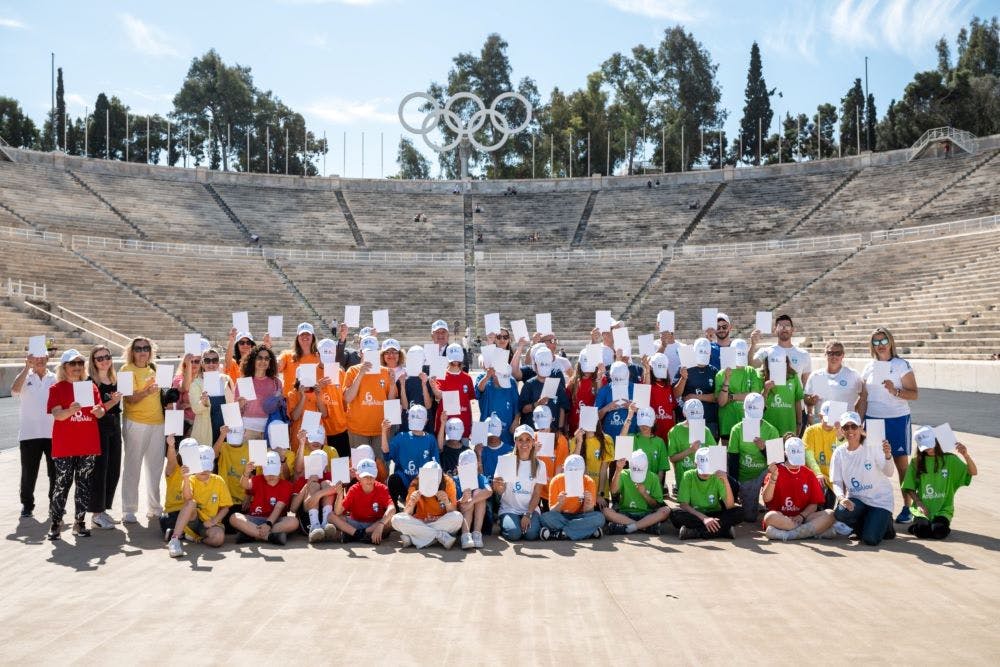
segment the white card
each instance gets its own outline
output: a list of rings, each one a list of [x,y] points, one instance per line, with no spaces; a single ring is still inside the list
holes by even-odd
[[[724,370],[728,368],[738,368],[737,359],[737,353],[736,349],[726,346],[728,347],[720,347],[720,358],[721,370]]]
[[[388,399],[383,402],[383,407],[384,419],[387,419],[392,425],[401,425],[401,404],[399,399]]]
[[[511,321],[512,336],[513,338],[512,343],[512,347],[516,346],[517,342],[523,339],[530,342],[531,338],[527,328],[526,321],[522,319],[520,320]]]
[[[545,379],[541,395],[542,398],[548,398],[552,399],[556,397],[560,383],[560,378],[555,378],[549,377]]]
[[[767,462],[769,464],[778,464],[783,463],[785,459],[784,444],[781,437],[773,439],[769,439],[765,441]]]
[[[500,313],[489,313],[484,316],[484,329],[486,334],[499,334],[501,327]]]
[[[470,445],[473,446],[486,444],[488,436],[488,423],[483,421],[477,421],[472,423],[472,426],[470,436]]]
[[[446,358],[442,356],[435,356],[430,358],[430,362],[429,364],[431,377],[441,379],[446,376],[448,366],[448,362]]]
[[[164,412],[164,435],[174,435],[179,436],[183,435],[184,427],[184,410],[174,410],[166,409]]]
[[[339,483],[350,484],[350,460],[346,457],[337,457],[330,460],[331,474],[331,482],[335,484]]]
[[[46,339],[46,335],[42,335],[38,336],[33,336],[29,338],[28,349],[28,355],[34,357],[43,357],[48,355]]]
[[[508,483],[512,483],[516,481],[517,471],[517,460],[514,452],[498,457],[497,464],[494,475],[494,479],[501,479]]]
[[[424,497],[430,497],[436,495],[440,487],[440,477],[441,473],[439,469],[420,467],[418,474],[418,493]]]
[[[673,310],[660,310],[657,316],[657,323],[659,332],[674,332],[675,328],[675,315]]]
[[[614,460],[619,460],[623,459],[628,460],[631,456],[634,446],[634,437],[629,435],[619,435],[615,437]]]
[[[841,415],[848,410],[848,406],[846,402],[840,401],[830,401],[829,410],[829,423],[832,424],[839,421]]]
[[[427,360],[443,355],[444,350],[440,346],[432,342],[423,344],[423,349],[425,364],[428,364]]]
[[[612,332],[614,349],[616,353],[616,358],[619,351],[623,351],[626,357],[631,357],[632,351],[632,347],[627,327],[619,327]]]
[[[360,305],[346,305],[344,313],[344,323],[349,327],[356,328],[360,326]]]
[[[271,449],[289,449],[290,442],[289,433],[289,424],[279,421],[273,421],[268,426],[268,438]]]
[[[351,448],[350,459],[350,466],[356,469],[361,460],[366,458],[367,451],[360,447]]]
[[[632,401],[640,408],[651,408],[651,385],[635,383],[632,388]]]
[[[639,352],[640,356],[651,356],[656,353],[657,347],[654,334],[642,334],[637,337]]]
[[[701,326],[702,330],[710,329],[714,330],[717,326],[718,316],[718,308],[701,308]]]
[[[483,367],[485,369],[493,367],[493,356],[497,347],[492,344],[481,345],[480,353]]]
[[[949,423],[945,423],[938,426],[933,427],[936,439],[941,448],[944,453],[954,453],[958,441]]]
[[[773,330],[772,315],[772,311],[756,311],[755,328],[760,331],[762,335],[769,335]]]
[[[321,414],[317,411],[305,410],[302,415],[301,425],[301,429],[310,432],[318,430],[321,425]]]
[[[273,339],[281,338],[283,335],[283,315],[272,315],[268,316],[267,327],[269,336]]]
[[[74,402],[78,403],[81,408],[92,407],[95,405],[93,394],[94,383],[90,380],[73,382]]]
[[[239,404],[235,402],[232,403],[225,403],[221,405],[221,410],[225,425],[232,429],[243,429],[243,422]]]
[[[198,447],[185,447],[180,452],[182,465],[188,467],[188,472],[192,475],[211,471],[203,469],[200,452]]]
[[[248,441],[248,453],[249,461],[259,466],[263,466],[266,461],[266,458],[268,449],[266,440],[257,440],[256,439]]]
[[[184,336],[184,351],[185,355],[189,354],[199,356],[202,354],[201,347],[201,335],[198,333],[186,333]]]
[[[162,389],[169,388],[172,383],[174,371],[173,365],[165,364],[160,364],[156,366],[155,377],[155,384]]]
[[[317,382],[317,370],[318,364],[300,364],[297,369],[296,374],[298,380],[301,386],[306,388],[315,387]]]
[[[603,352],[605,346],[601,343],[592,343],[587,345],[586,350],[587,358],[596,366],[604,363]]]
[[[887,361],[873,361],[872,384],[875,385],[882,386],[885,380],[890,379],[891,362]]]
[[[742,438],[744,442],[753,442],[755,439],[760,437],[760,426],[761,420],[745,417],[742,422]]]
[[[727,470],[727,450],[726,446],[720,445],[706,447],[709,454],[709,464],[711,469],[715,472]]]
[[[769,357],[767,362],[769,370],[769,379],[773,381],[776,385],[784,385],[787,381],[787,363],[784,357],[776,358]]]
[[[597,427],[598,417],[598,409],[594,406],[589,406],[585,405],[579,407],[579,427],[586,432],[595,432]]]
[[[547,457],[551,458],[555,456],[554,448],[555,446],[555,432],[539,432],[536,434],[539,445],[537,456],[542,457]]]
[[[134,375],[132,371],[122,371],[117,374],[117,391],[124,396],[131,396],[134,392]]]
[[[328,364],[324,364],[324,377],[329,378],[334,386],[340,386],[340,366],[334,362]]]
[[[452,416],[457,416],[461,414],[461,407],[459,391],[455,390],[456,391],[442,391],[442,404],[445,415]]]
[[[363,361],[371,364],[370,368],[367,372],[367,374],[379,374],[381,370],[380,354],[379,350],[363,350]]]
[[[865,443],[881,450],[883,440],[886,440],[885,424],[885,420],[869,418],[865,420],[865,430],[866,436]]]
[[[235,330],[236,328],[237,333],[250,333],[250,327],[249,323],[248,312],[244,311],[232,312],[232,325]]]
[[[681,367],[688,368],[692,368],[697,366],[696,356],[694,350],[693,345],[683,344],[678,344],[678,353]]]
[[[625,401],[629,400],[628,383],[624,382],[620,383],[614,382],[616,383],[611,383],[612,395],[613,401]]]
[[[217,371],[205,371],[203,374],[203,388],[209,397],[218,397],[223,395],[221,372]]]
[[[328,456],[321,450],[316,450],[306,455],[304,461],[304,475],[306,479],[314,477],[322,479],[326,470],[328,463]]]
[[[541,313],[535,315],[536,329],[537,333],[545,335],[553,333],[552,328],[551,313]]]
[[[689,437],[688,444],[690,445],[696,442],[704,444],[706,441],[706,427],[704,419],[689,419],[688,422]]]
[[[567,497],[583,498],[584,494],[584,486],[583,479],[584,471],[581,467],[580,469],[564,471],[565,493]]]
[[[423,349],[415,349],[407,352],[405,366],[408,377],[414,378],[418,378],[423,371],[423,367],[425,359]]]
[[[372,316],[373,328],[379,333],[385,333],[390,331],[389,310],[384,309],[372,311]]]
[[[458,469],[459,482],[463,493],[467,490],[471,492],[477,490],[479,485],[478,480],[478,464],[474,461],[470,461],[459,464]]]
[[[612,321],[611,311],[607,310],[599,310],[595,312],[595,326],[601,333],[606,333],[611,331]]]
[[[256,400],[256,396],[254,384],[252,377],[241,377],[237,379],[237,387],[240,397],[250,401]]]

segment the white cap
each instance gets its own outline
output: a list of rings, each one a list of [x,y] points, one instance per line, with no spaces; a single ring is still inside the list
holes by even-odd
[[[375,351],[379,350],[379,344],[377,338],[373,336],[367,336],[363,338],[362,337],[360,345],[362,351]]]
[[[199,445],[199,457],[204,471],[208,472],[212,471],[215,459],[214,449],[210,446],[206,445]]]
[[[861,425],[861,418],[857,412],[851,411],[846,412],[842,413],[838,420],[841,425],[842,426],[849,423],[859,426]]]
[[[752,392],[746,395],[743,402],[743,408],[745,417],[752,419],[763,419],[765,404],[764,398],[760,393]]]
[[[326,453],[323,449],[313,450],[307,456],[312,457],[316,460],[321,458],[323,463],[323,469],[327,468],[329,461],[329,459]]]
[[[445,354],[449,362],[455,362],[460,363],[464,361],[464,351],[460,344],[452,343],[447,346]]]
[[[630,377],[628,366],[623,361],[614,361],[611,365],[609,371],[610,381],[614,383],[617,382],[627,382]]]
[[[608,367],[615,361],[615,353],[613,349],[607,346],[603,346],[602,351],[602,360],[605,366]]]
[[[407,354],[414,354],[412,353],[418,352],[423,353],[423,347],[419,345],[414,345],[407,349]]]
[[[801,466],[805,465],[805,444],[799,437],[791,437],[784,444],[785,454],[789,464],[793,466]]]
[[[749,344],[745,339],[738,338],[733,340],[730,347],[735,351],[736,359],[736,363],[738,367],[743,367],[748,364]]]
[[[656,412],[650,407],[641,407],[636,414],[637,424],[639,426],[651,427],[655,424],[656,418]]]
[[[307,431],[306,436],[309,443],[319,443],[325,445],[326,443],[326,432],[322,425],[318,427]]]
[[[423,431],[426,425],[428,418],[428,413],[426,409],[422,404],[415,403],[410,406],[407,412],[408,422],[408,427],[410,431]]]
[[[360,327],[358,335],[359,339],[364,337],[371,336],[375,334],[374,328],[369,326]]]
[[[693,347],[695,356],[696,363],[700,366],[706,365],[709,363],[711,355],[711,342],[706,338],[702,337],[695,340]]]
[[[384,341],[381,346],[381,351],[384,352],[390,349],[393,349],[397,351],[401,351],[401,346],[397,339],[389,338]]]
[[[65,364],[77,358],[84,359],[86,358],[75,348],[70,348],[63,352],[60,359],[60,364]]]
[[[589,359],[586,348],[579,354],[579,364],[582,372],[595,372],[598,360]]]
[[[717,321],[722,320],[726,322],[731,324],[731,322],[730,317],[726,314],[720,311],[717,315]]]
[[[669,365],[667,357],[665,354],[657,352],[652,355],[649,361],[652,372],[655,378],[660,379],[667,379],[669,375]]]
[[[640,449],[636,449],[631,455],[629,462],[629,473],[631,478],[634,483],[644,483],[648,472],[648,458],[645,452]]]
[[[536,429],[547,429],[552,426],[553,416],[550,408],[546,405],[539,405],[532,411],[532,420]]]
[[[364,458],[359,461],[356,467],[356,474],[358,478],[367,477],[376,478],[378,474],[378,469],[375,461],[371,458]]]
[[[704,419],[704,405],[699,399],[688,399],[683,406],[683,413],[686,419],[690,420],[693,419]]]
[[[242,331],[237,333],[235,340],[236,343],[244,339],[248,339],[253,343],[255,342],[250,332]]]
[[[464,423],[460,418],[452,417],[446,421],[445,428],[445,436],[447,440],[460,440],[463,438],[465,428]]]
[[[431,326],[431,331],[433,332],[437,330],[442,329],[446,331],[450,331],[448,325],[446,321],[442,319],[437,319]]]
[[[709,453],[707,448],[702,447],[696,452],[695,457],[696,466],[698,474],[707,475],[712,475],[715,471],[711,470]]]
[[[465,449],[459,454],[458,461],[459,466],[472,464],[476,464],[478,461],[475,450],[470,449]]]
[[[501,437],[503,432],[504,427],[502,422],[495,412],[491,414],[487,422],[488,423],[487,432],[488,436],[497,437]]]
[[[318,341],[317,346],[318,349],[321,353],[328,350],[334,352],[337,344],[333,339],[325,338]]]
[[[199,447],[199,444],[195,438],[188,437],[181,440],[177,448],[178,452],[182,449],[186,447]]]
[[[265,461],[262,466],[263,475],[268,476],[276,476],[280,474],[281,468],[281,457],[277,452],[271,451],[267,453]]]
[[[432,470],[436,471],[437,477],[437,483],[433,485],[433,492],[424,497],[431,497],[436,494],[440,484],[442,472],[440,465],[437,461],[432,460],[425,463],[421,468],[422,469]],[[418,483],[418,493],[420,487]],[[422,492],[421,495],[425,495]]]
[[[240,445],[243,443],[244,435],[244,428],[229,428],[226,437],[227,443],[234,445]]]
[[[576,454],[571,454],[565,458],[563,467],[564,471],[584,471],[586,465],[583,457]]]
[[[516,428],[514,434],[514,438],[516,439],[522,435],[526,435],[531,436],[533,439],[535,435],[535,431],[530,425],[522,424]]]
[[[918,447],[919,451],[926,451],[934,448],[937,442],[934,430],[928,426],[921,426],[914,434],[914,439]]]
[[[313,325],[307,322],[302,322],[297,326],[296,335],[300,335],[304,333],[314,334],[314,329]]]
[[[203,337],[199,340],[201,353],[203,354],[211,349],[211,345],[210,341],[206,338]]]

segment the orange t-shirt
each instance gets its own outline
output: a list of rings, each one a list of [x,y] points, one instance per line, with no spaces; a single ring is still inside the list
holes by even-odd
[[[326,405],[328,412],[322,423],[328,436],[340,434],[347,430],[347,412],[341,385],[330,384],[319,390],[320,397]],[[341,384],[343,381],[343,372],[339,370]]]
[[[569,454],[568,442],[566,436],[556,433],[554,449],[554,457],[547,457],[537,456],[537,459],[545,465],[548,480],[554,479],[556,468],[561,468]],[[545,500],[549,500],[549,492],[547,486],[543,486],[540,492],[540,497]]]
[[[304,405],[303,412],[308,411],[312,411],[319,412],[318,405],[318,393],[314,391],[303,393],[304,401]],[[292,412],[298,404],[300,399],[299,391],[295,389],[291,389],[286,393],[287,405],[287,409],[290,419]],[[289,437],[292,442],[296,442],[298,433],[301,428],[302,419],[300,418],[291,420]],[[326,429],[325,422],[321,420]]]
[[[236,384],[238,379],[243,375],[239,364],[234,359],[230,359],[225,371],[226,375],[230,377],[234,387]]]
[[[433,496],[429,498],[419,495],[419,479],[414,479],[411,483],[407,497],[407,503],[414,494],[418,494],[418,499],[413,514],[414,518],[424,520],[437,518],[444,515],[445,511],[437,497]],[[453,479],[448,475],[443,473],[443,478],[445,485],[445,491],[452,505],[457,502],[456,495],[456,489]]]
[[[298,366],[302,364],[320,364],[320,359],[317,354],[307,353],[297,361],[293,360],[294,351],[290,349],[280,353],[277,358],[277,363],[279,367],[284,363],[284,367],[281,373],[283,385],[286,389],[293,389],[296,379],[296,374]]]
[[[548,494],[552,505],[556,504],[559,494],[565,491],[565,478],[563,472],[552,478],[548,486]],[[583,498],[574,497],[567,497],[560,511],[564,513],[575,514],[580,512],[583,507]],[[590,493],[592,498],[596,499],[596,483],[594,479],[588,475],[584,474],[583,479],[583,484],[585,493]]]
[[[382,366],[380,374],[365,374],[360,381],[357,394],[354,399],[347,407],[347,428],[350,432],[364,436],[378,436],[381,432],[381,424],[384,418],[383,402],[388,398],[390,389],[392,385],[388,369]],[[361,365],[355,365],[348,369],[343,380],[345,390],[352,385],[362,369]]]

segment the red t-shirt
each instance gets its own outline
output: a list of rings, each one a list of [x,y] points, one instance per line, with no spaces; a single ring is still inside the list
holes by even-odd
[[[91,415],[92,407],[82,408],[75,414],[67,419],[54,421],[52,436],[52,458],[77,456],[98,455],[101,453],[99,431],[96,418]],[[50,387],[47,408],[47,412],[51,414],[54,408],[68,408],[74,401],[73,383],[66,381],[61,381]],[[101,400],[97,386],[91,383],[95,405],[101,405]]]
[[[669,432],[675,424],[675,411],[676,401],[669,382],[654,379],[651,384],[650,397],[650,405],[657,415],[653,430],[654,434],[667,441]]]
[[[269,485],[263,475],[257,475],[251,479],[252,486],[251,493],[252,499],[249,506],[249,516],[266,518],[270,516],[278,502],[283,503],[287,514],[292,494],[292,483],[287,480],[281,479],[273,486]]]
[[[781,464],[778,478],[771,501],[765,504],[769,511],[777,511],[787,516],[797,516],[809,504],[823,505],[825,501],[825,496],[823,488],[813,472],[803,465],[795,472],[790,471],[786,465]],[[765,477],[763,484],[765,488],[768,484],[771,476],[769,472]]]
[[[460,417],[464,424],[464,437],[468,437],[471,433],[472,414],[471,409],[471,400],[475,396],[474,385],[470,375],[464,372],[454,373],[447,372],[444,378],[438,380],[438,384],[441,391],[458,391],[461,410]],[[444,415],[443,399],[439,406],[435,423],[435,433],[440,426],[442,417],[449,418],[455,415]]]
[[[594,390],[593,377],[583,377],[579,381],[576,393],[576,401],[567,388],[570,405],[570,410],[567,419],[570,434],[574,434],[579,425],[580,406],[595,406],[596,394]]]
[[[343,501],[344,510],[353,520],[365,523],[373,523],[381,519],[392,502],[391,498],[386,485],[380,482],[376,481],[371,493],[365,493],[360,482],[351,486]]]

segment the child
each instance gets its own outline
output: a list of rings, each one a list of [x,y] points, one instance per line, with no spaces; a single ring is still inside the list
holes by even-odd
[[[484,526],[488,535],[492,530],[492,516],[488,501],[493,496],[488,478],[481,473],[477,475],[477,488],[469,489],[462,488],[457,470],[458,466],[478,465],[475,452],[466,448],[459,455],[453,480],[456,486],[456,496],[458,500],[458,510],[462,513],[463,521],[461,540],[461,548],[466,549],[483,547]]]
[[[665,442],[652,431],[656,421],[656,415],[652,408],[647,407],[639,408],[637,412],[634,402],[629,407],[623,431],[629,431],[634,416],[638,425],[638,432],[634,437],[634,449],[640,449],[646,453],[649,464],[649,469],[661,480],[661,484],[666,481],[665,473],[671,469]]]
[[[827,509],[833,509],[836,499],[829,476],[829,468],[833,452],[840,443],[837,439],[839,424],[836,420],[837,415],[830,415],[831,401],[825,401],[820,405],[819,413],[822,421],[807,427],[802,438],[805,444],[806,466],[816,475],[824,490],[825,497],[823,507]]]
[[[244,429],[232,429],[222,424],[219,432],[219,436],[214,445],[214,453],[216,457],[218,473],[226,482],[235,505],[242,506],[245,496],[245,490],[241,483],[244,471],[249,460],[249,445],[244,439]]]
[[[596,405],[599,411],[599,419],[603,420],[603,431],[613,438],[620,434],[629,432],[623,430],[624,422],[627,413],[628,405],[633,395],[634,384],[631,380],[628,366],[623,361],[614,361],[609,370],[610,382],[599,389],[596,399]],[[625,397],[614,400],[616,390]]]
[[[825,499],[822,487],[814,473],[805,466],[805,444],[798,437],[789,437],[784,444],[786,461],[779,465],[771,464],[764,481],[762,497],[767,509],[762,523],[767,537],[772,540],[802,539],[817,536],[834,537],[836,533],[832,529],[834,518],[832,510],[819,509]]]
[[[437,461],[429,461],[421,467],[430,471],[429,475],[439,480],[437,485],[431,485],[433,490],[425,493],[426,489],[421,488],[418,476],[410,484],[403,512],[395,514],[392,518],[392,527],[400,532],[403,547],[414,546],[419,549],[428,546],[436,540],[446,549],[450,549],[456,541],[455,535],[463,526],[463,516],[457,509],[456,490],[454,482],[451,477],[443,474],[440,465]]]
[[[165,472],[166,487],[164,511],[159,518],[160,531],[162,530],[164,542],[169,542],[180,511],[184,507],[183,484],[183,478],[189,475],[188,468],[180,463],[179,459],[180,453],[192,447],[197,448],[199,443],[191,437],[182,440],[179,447],[175,449],[175,438],[172,434],[166,437],[167,447]]]
[[[644,383],[650,384],[650,406],[655,414],[655,423],[652,431],[658,437],[665,441],[670,431],[675,424],[676,400],[673,393],[673,388],[669,378],[669,363],[666,355],[658,352],[642,360],[645,369],[644,378]]]
[[[366,458],[359,461],[356,470],[358,482],[345,491],[342,484],[337,484],[335,494],[336,499],[334,513],[331,517],[331,523],[339,530],[341,542],[346,543],[356,540],[365,543],[380,544],[385,536],[391,531],[390,525],[395,511],[387,486],[377,480],[378,468],[374,459]]]
[[[262,473],[254,476],[255,462],[246,463],[240,482],[243,490],[250,493],[249,510],[245,513],[235,512],[230,520],[230,525],[240,533],[237,542],[241,543],[256,540],[265,541],[277,545],[286,545],[288,533],[295,531],[299,526],[297,519],[287,514],[292,494],[292,483],[280,477],[282,463],[280,455],[275,451],[267,452],[266,458],[262,465]]]
[[[503,425],[500,435],[505,444],[513,445],[513,441],[511,425],[517,423],[518,418],[519,398],[517,384],[512,381],[509,369],[498,371],[493,368],[488,368],[476,381],[476,397],[481,415],[496,415]]]
[[[610,499],[610,482],[609,465],[614,459],[614,445],[611,437],[603,433],[603,429],[600,419],[596,424],[596,431],[585,431],[579,428],[574,435],[575,441],[573,453],[582,456],[585,461],[585,473],[596,482],[597,504],[598,509],[602,509],[607,506]]]
[[[462,369],[464,357],[464,351],[461,345],[453,343],[447,346],[445,354],[449,363],[444,377],[432,381],[431,385],[436,399],[440,403],[437,415],[437,427],[445,418],[442,393],[446,391],[458,391],[460,406],[460,418],[463,423],[463,437],[467,438],[471,431],[472,414],[471,407],[471,401],[475,394],[475,388],[470,375]]]
[[[954,512],[954,497],[959,488],[969,485],[978,471],[964,444],[958,442],[954,447],[958,455],[943,452],[934,432],[930,427],[922,426],[914,435],[919,455],[909,463],[901,489],[913,502],[914,521],[908,528],[909,533],[921,539],[944,539],[950,532],[950,525]]]
[[[539,433],[554,433],[554,439],[553,456],[542,456],[536,452],[537,458],[545,465],[547,479],[551,480],[562,471],[565,460],[569,454],[568,442],[565,436],[561,433],[554,432],[552,413],[547,405],[542,405],[535,408],[532,415],[535,426],[536,440],[536,446],[540,451]],[[540,508],[543,512],[549,510],[549,503],[548,484],[540,490]]]
[[[451,417],[439,427],[438,436],[438,444],[440,456],[440,462],[445,473],[454,476],[456,473],[460,454],[469,448],[463,441],[464,424],[460,418]]]
[[[224,543],[225,536],[223,522],[232,504],[227,484],[222,477],[211,472],[214,461],[214,450],[206,445],[199,445],[199,452],[202,468],[206,471],[197,474],[183,477],[183,495],[185,503],[178,515],[172,536],[168,543],[168,554],[174,559],[185,555],[179,536],[185,534],[192,539],[200,539],[206,546],[219,547]]]
[[[677,498],[681,506],[671,515],[671,522],[679,531],[679,537],[683,540],[697,538],[705,539],[718,537],[735,538],[734,526],[742,522],[742,509],[735,505],[732,489],[725,470],[712,471],[707,449],[699,449],[695,455],[696,468],[684,472]]]
[[[509,453],[513,450],[513,443],[508,444],[503,435],[505,429],[503,423],[495,414],[491,414],[488,421],[487,440],[485,446],[477,444],[476,449],[480,462],[480,471],[487,479],[492,480],[499,457]]]
[[[329,460],[338,456],[336,450],[326,444],[325,430],[321,426],[307,433],[304,429],[298,432],[298,447],[295,466],[296,472],[296,479],[293,485],[292,511],[297,514],[302,525],[308,524],[308,538],[310,543],[316,543],[333,536],[335,529],[328,525],[328,519],[333,510],[333,488],[330,475]],[[322,475],[305,478],[305,460],[308,455],[324,459]]]
[[[421,404],[412,404],[408,412],[408,423],[411,430],[397,433],[390,442],[388,435],[391,425],[388,420],[383,420],[381,427],[381,449],[383,458],[386,464],[393,463],[395,471],[389,476],[387,485],[394,503],[397,507],[421,467],[428,461],[439,461],[438,444],[433,435],[426,432],[427,412]]]
[[[754,392],[760,393],[763,389],[763,381],[757,370],[748,364],[749,345],[744,339],[734,339],[730,347],[735,351],[736,367],[719,370],[715,379],[715,396],[719,406],[720,444],[727,444],[733,427],[743,419],[743,402],[748,394]]]
[[[591,477],[585,474],[585,460],[580,456],[575,454],[567,457],[564,464],[564,472],[557,474],[551,481],[549,485],[550,510],[542,514],[540,520],[543,526],[540,532],[540,539],[567,539],[576,541],[590,537],[598,539],[603,535],[602,527],[606,521],[602,512],[596,509],[597,493],[597,484]],[[582,474],[583,484],[583,497],[567,496],[565,478],[567,474]]]
[[[773,425],[764,419],[764,398],[761,394],[750,392],[743,401],[744,419],[732,428],[727,449],[728,459],[728,475],[738,483],[739,498],[744,511],[744,521],[755,522],[758,517],[760,492],[767,469],[767,462],[765,441],[780,438],[781,434]],[[746,425],[749,420],[757,420],[759,435],[748,442],[744,435]]]
[[[628,473],[622,473],[626,462],[624,458],[617,461],[616,469],[611,481],[611,490],[614,495],[620,493],[617,511],[607,507],[602,512],[609,523],[608,531],[612,534],[630,534],[640,530],[656,535],[660,533],[660,524],[669,518],[671,511],[663,502],[664,494],[657,475],[650,470],[647,456],[643,450],[635,450],[628,461],[629,469]]]
[[[695,468],[695,454],[701,447],[716,446],[716,441],[710,430],[704,428],[704,440],[697,440],[693,443],[689,443],[689,421],[704,419],[704,409],[702,401],[691,399],[684,403],[683,410],[684,421],[674,426],[668,434],[667,451],[669,460],[674,466],[675,479],[674,495],[676,495],[683,477],[686,472]]]

